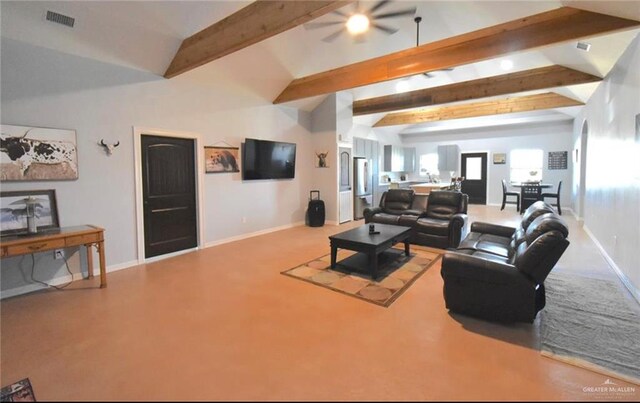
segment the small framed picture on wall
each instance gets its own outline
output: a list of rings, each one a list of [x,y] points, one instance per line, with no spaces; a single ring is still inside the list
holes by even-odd
[[[239,166],[238,162],[239,158],[239,147],[227,147],[205,146],[205,173],[224,173],[239,172]]]
[[[493,164],[506,164],[506,153],[494,153],[493,156]]]

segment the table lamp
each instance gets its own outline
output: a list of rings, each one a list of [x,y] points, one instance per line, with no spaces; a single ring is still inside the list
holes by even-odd
[[[18,205],[25,204],[25,215],[27,219],[27,232],[30,234],[37,234],[36,213],[36,207],[43,207],[42,203],[48,201],[41,199],[37,199],[31,196],[26,198],[9,203],[12,205]]]

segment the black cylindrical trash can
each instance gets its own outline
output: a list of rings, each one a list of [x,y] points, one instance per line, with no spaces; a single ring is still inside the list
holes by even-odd
[[[308,219],[310,227],[320,227],[324,225],[325,221],[325,206],[324,201],[320,200],[320,193],[318,190],[310,191],[310,198],[308,206]],[[318,198],[314,199],[313,196],[315,192]]]

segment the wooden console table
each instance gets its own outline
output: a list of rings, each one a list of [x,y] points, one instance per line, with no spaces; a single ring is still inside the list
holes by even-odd
[[[88,278],[93,278],[93,258],[91,246],[96,246],[99,255],[100,265],[100,288],[106,287],[106,269],[104,245],[104,229],[93,225],[83,225],[85,226],[64,227],[53,230],[49,230],[33,235],[20,235],[4,237],[0,239],[0,249],[2,258],[53,250],[84,245],[87,250]]]

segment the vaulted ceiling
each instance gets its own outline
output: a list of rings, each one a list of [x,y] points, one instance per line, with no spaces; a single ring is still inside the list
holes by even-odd
[[[1,6],[1,33],[3,37],[62,52],[163,75],[184,39],[249,5],[250,1],[76,2],[3,2]],[[385,24],[399,29],[391,36],[375,29],[368,34],[365,42],[356,43],[347,35],[341,35],[329,44],[321,40],[334,31],[334,27],[309,30],[299,26],[228,55],[176,77],[171,80],[186,80],[214,87],[221,76],[253,95],[256,103],[270,104],[293,79],[415,47],[416,41],[416,27],[411,16],[385,20]],[[394,94],[399,80],[410,90],[434,87],[556,64],[601,77],[607,74],[639,30],[631,30],[584,39],[592,45],[589,53],[576,48],[575,41],[459,66],[452,71],[435,72],[429,79],[422,75],[349,89],[355,100]],[[414,6],[423,19],[420,28],[420,43],[432,42],[565,6],[569,6],[630,19],[640,20],[640,7],[633,1],[394,1],[384,7],[388,12]],[[557,93],[585,103],[597,86],[596,82],[552,89]],[[75,17],[77,22],[73,30],[62,30],[43,21],[43,14],[48,9]],[[549,113],[530,113],[532,119],[558,120],[559,114],[570,118],[577,107],[557,108]],[[421,130],[438,130],[446,125],[436,122],[417,125],[394,126],[396,132],[414,133]],[[284,104],[310,111],[321,102],[324,96],[315,97]],[[357,123],[371,126],[385,115],[380,113],[355,118]],[[505,59],[512,61],[514,65],[510,71],[501,70],[500,62]],[[317,18],[317,22],[336,20],[336,16],[330,13]],[[543,93],[549,90],[537,90],[517,94],[523,96]],[[348,5],[340,10],[348,13],[355,5]],[[366,8],[375,3],[360,1]],[[463,119],[473,127],[473,119]]]

